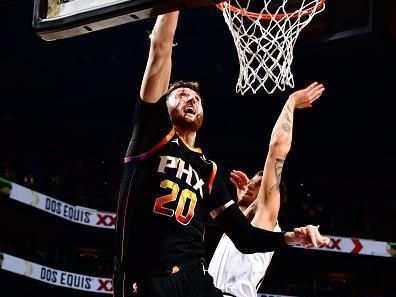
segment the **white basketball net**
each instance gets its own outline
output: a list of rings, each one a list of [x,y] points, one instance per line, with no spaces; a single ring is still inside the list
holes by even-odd
[[[252,1],[256,5],[259,0],[245,0],[243,7],[239,0],[227,0],[221,3],[224,18],[232,34],[237,51],[240,64],[240,71],[236,87],[236,92],[243,95],[250,90],[254,95],[261,87],[269,94],[273,93],[277,88],[284,92],[286,85],[294,88],[294,83],[293,76],[291,72],[291,66],[293,59],[293,49],[300,32],[312,19],[314,15],[324,10],[325,7],[321,0],[305,0],[295,1],[291,4],[292,0],[262,0],[261,11],[254,11],[254,8],[250,7]],[[260,14],[257,19],[246,13],[246,11],[255,12]],[[232,11],[230,4],[239,9],[237,12]]]

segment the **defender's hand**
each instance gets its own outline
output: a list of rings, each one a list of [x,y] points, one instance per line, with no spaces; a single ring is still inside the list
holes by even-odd
[[[235,186],[237,191],[237,194],[238,198],[242,198],[240,197],[242,194],[244,190],[245,192],[247,186],[249,182],[249,178],[248,177],[245,173],[241,171],[234,170],[229,174],[231,175],[230,180]]]
[[[300,109],[305,108],[312,107],[312,103],[316,101],[322,94],[325,89],[323,85],[324,84],[319,84],[318,82],[314,82],[307,87],[301,90],[299,90],[293,93],[289,96],[289,100],[294,103],[295,108]]]

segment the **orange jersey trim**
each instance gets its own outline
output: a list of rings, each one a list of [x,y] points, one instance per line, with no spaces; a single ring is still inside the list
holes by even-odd
[[[217,166],[215,162],[211,161],[211,162],[213,165],[212,172],[208,182],[208,186],[209,194],[211,193],[213,184],[217,171]]]
[[[146,152],[136,156],[133,156],[124,158],[124,163],[128,163],[128,162],[141,160],[149,156],[161,148],[168,142],[169,142],[171,138],[175,135],[175,131],[176,130],[172,129],[169,134],[164,137],[159,143],[150,149]]]

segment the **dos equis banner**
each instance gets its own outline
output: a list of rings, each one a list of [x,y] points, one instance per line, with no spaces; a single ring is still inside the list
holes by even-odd
[[[115,229],[116,217],[115,213],[109,212],[100,212],[96,210],[78,206],[74,206],[22,186],[0,178],[0,193],[9,197],[9,198],[23,203],[39,209],[46,212],[72,222],[99,228]]]
[[[72,222],[99,228],[115,229],[116,219],[116,214],[112,212],[100,212],[96,210],[68,204],[56,199],[50,197],[4,179],[0,178],[0,194],[5,195],[12,199],[26,204],[51,214]],[[325,247],[309,248],[313,250],[318,250],[326,252],[339,252],[344,253],[366,255],[386,257],[396,257],[396,243],[379,241],[367,239],[340,237],[338,236],[327,235],[330,239],[330,244]],[[297,245],[293,248],[305,248],[307,247]]]
[[[113,290],[112,285],[112,280],[109,278],[104,278],[84,275],[58,270],[19,258],[0,252],[0,269],[1,269],[31,278],[39,281],[57,286],[73,289],[97,293],[112,294]],[[297,297],[295,296],[275,295],[263,293],[265,294],[258,294],[258,297]]]
[[[4,270],[31,278],[43,282],[58,286],[90,292],[112,294],[112,283],[111,279],[84,275],[64,271],[55,269],[32,262],[3,253],[0,252],[0,268]]]

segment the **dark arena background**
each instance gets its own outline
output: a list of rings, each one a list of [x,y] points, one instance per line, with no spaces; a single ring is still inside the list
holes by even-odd
[[[132,129],[132,115],[147,57],[150,32],[156,18],[150,18],[80,36],[50,42],[42,40],[32,29],[33,0],[1,0],[0,5],[1,58],[0,103],[1,136],[0,141],[0,295],[5,297],[20,296],[62,297],[87,296],[110,296],[113,249],[114,215],[123,159]],[[288,191],[287,203],[281,207],[279,222],[284,230],[307,224],[320,224],[321,233],[331,237],[329,246],[322,249],[293,248],[276,253],[259,291],[262,296],[371,297],[396,296],[396,245],[396,173],[395,116],[394,107],[396,76],[396,2],[392,0],[327,0],[326,10],[315,17],[297,40],[292,67],[296,90],[313,81],[322,82],[327,90],[312,109],[296,111],[292,149],[285,164],[283,175]],[[175,39],[172,80],[182,79],[200,81],[206,118],[197,142],[218,165],[227,178],[231,169],[239,169],[251,176],[263,167],[272,128],[283,104],[293,89],[288,88],[283,92],[236,95],[235,88],[239,67],[235,46],[220,11],[214,6],[182,10]],[[209,261],[222,231],[208,219],[206,240]],[[228,182],[229,191],[235,195],[233,185]]]

